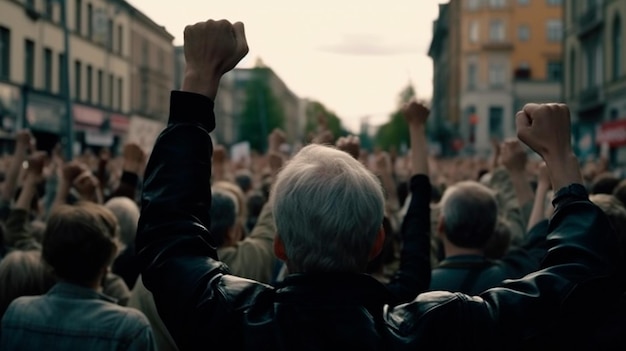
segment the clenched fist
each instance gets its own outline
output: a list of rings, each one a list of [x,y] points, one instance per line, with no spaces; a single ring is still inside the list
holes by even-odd
[[[351,155],[353,158],[358,159],[360,154],[360,140],[358,136],[352,135],[347,136],[339,138],[336,143],[336,147],[341,150]]]
[[[403,109],[403,113],[407,122],[410,126],[424,126],[431,111],[423,104],[413,101],[406,105]]]
[[[184,31],[184,51],[186,63],[185,76],[183,83],[183,90],[203,94],[214,100],[221,76],[234,68],[237,64],[248,52],[248,48],[243,23],[239,22],[232,24],[226,20],[217,21],[209,20],[187,26]]]
[[[501,160],[502,164],[506,167],[508,171],[512,172],[523,173],[525,169],[527,161],[527,155],[520,142],[516,139],[509,139],[501,144]]]
[[[516,125],[518,138],[545,159],[550,157],[561,158],[572,153],[571,142],[571,130],[570,113],[568,107],[563,104],[527,104],[516,116]]]

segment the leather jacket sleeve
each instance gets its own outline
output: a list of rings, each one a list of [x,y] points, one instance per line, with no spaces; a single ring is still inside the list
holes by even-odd
[[[215,243],[208,230],[210,222],[211,189],[210,185],[211,173],[212,143],[209,133],[216,127],[212,101],[204,95],[172,91],[169,124],[157,139],[145,172],[141,214],[136,241],[136,247],[142,267],[142,278],[146,288],[152,292],[158,312],[180,349],[191,349],[194,344],[201,345],[209,333],[227,338],[235,332],[234,314],[229,308],[228,294],[224,294],[216,285],[231,292],[241,289],[248,291],[258,287],[261,291],[268,288],[259,284],[242,284],[243,279],[225,275],[228,271],[225,265],[218,261]],[[248,296],[255,293],[251,290]]]
[[[404,217],[401,228],[402,238],[402,246],[400,260],[400,267],[392,279],[386,286],[391,292],[394,298],[391,304],[403,303],[413,300],[420,293],[428,289],[431,277],[430,254],[430,205],[431,185],[428,175],[416,175],[410,178],[410,188],[411,194],[409,207]]]
[[[593,311],[618,300],[622,292],[622,273],[618,269],[621,259],[615,235],[604,213],[587,199],[570,196],[560,198],[555,204],[556,210],[550,222],[548,230],[547,242],[550,247],[541,265],[542,269],[517,280],[506,280],[502,286],[488,290],[479,296],[468,296],[460,293],[432,292],[421,294],[415,301],[387,311],[386,321],[405,336],[404,341],[408,343],[431,344],[443,349],[460,349],[472,344],[471,349],[497,349],[510,348],[512,341],[527,340],[548,329],[569,316],[579,316],[592,315]],[[454,337],[449,337],[452,330]]]

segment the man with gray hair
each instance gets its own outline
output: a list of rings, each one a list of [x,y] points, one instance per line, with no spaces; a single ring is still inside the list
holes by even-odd
[[[140,273],[140,268],[135,251],[135,247],[134,243],[137,229],[140,212],[136,202],[127,197],[120,196],[109,199],[104,206],[109,209],[117,218],[120,229],[120,240],[121,244],[120,253],[116,258],[112,266],[112,271],[123,279],[129,289],[132,289]]]
[[[620,254],[608,220],[599,208],[589,201],[571,145],[569,110],[564,104],[528,104],[516,116],[518,136],[545,159],[556,193],[554,202],[556,210],[549,229],[549,250],[541,270],[515,281],[508,281],[477,296],[442,291],[425,293],[405,304],[389,306],[390,294],[381,283],[364,273],[368,259],[379,253],[382,242],[383,192],[375,177],[349,155],[325,146],[313,145],[302,149],[279,174],[271,194],[277,231],[274,249],[290,268],[290,274],[276,287],[231,275],[218,257],[214,238],[210,235],[211,177],[212,143],[210,133],[216,126],[213,104],[221,77],[238,63],[248,51],[243,24],[208,20],[187,27],[184,32],[186,67],[182,91],[172,91],[169,124],[157,140],[145,173],[137,248],[144,266],[142,275],[145,285],[153,294],[159,314],[180,349],[279,350],[317,350],[340,349],[371,350],[466,349],[500,349],[508,345],[521,345],[530,338],[549,329],[565,317],[585,318],[622,294],[619,265]]]

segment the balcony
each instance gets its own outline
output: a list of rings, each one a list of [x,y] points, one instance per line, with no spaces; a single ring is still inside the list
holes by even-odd
[[[513,50],[514,46],[512,42],[508,40],[491,40],[485,42],[481,44],[482,49],[488,51],[506,51]]]
[[[578,21],[577,36],[582,37],[595,31],[601,28],[604,20],[603,16],[602,7],[596,6],[588,10],[580,16],[579,15]]]

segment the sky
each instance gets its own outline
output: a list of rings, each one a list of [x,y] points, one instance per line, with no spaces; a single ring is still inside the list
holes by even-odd
[[[432,36],[432,24],[438,14],[438,5],[446,0],[294,0],[178,0],[174,1],[126,0],[164,27],[175,37],[174,45],[183,45],[182,34],[186,25],[210,19],[226,19],[232,22],[240,21],[244,23],[250,52],[238,67],[252,67],[258,58],[275,71],[293,92],[300,97],[319,101],[341,118],[345,127],[357,133],[362,119],[374,125],[384,123],[392,111],[397,108],[397,98],[401,90],[409,84],[413,85],[419,99],[430,99],[432,92],[432,61],[427,54]]]

